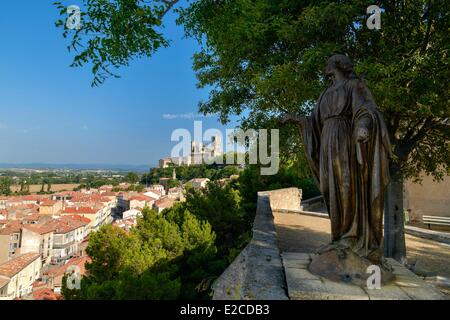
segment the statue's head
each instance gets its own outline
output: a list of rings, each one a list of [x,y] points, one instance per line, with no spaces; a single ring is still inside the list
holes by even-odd
[[[325,68],[325,74],[329,76],[333,75],[336,71],[337,70],[341,72],[345,75],[353,73],[353,65],[351,60],[348,56],[341,54],[336,54],[329,58],[327,64]]]

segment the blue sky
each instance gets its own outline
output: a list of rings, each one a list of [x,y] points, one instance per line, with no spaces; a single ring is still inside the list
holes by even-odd
[[[66,50],[67,42],[61,35],[61,30],[55,28],[54,24],[59,14],[52,4],[54,0],[4,1],[0,13],[0,163],[97,163],[120,164],[156,164],[159,158],[168,155],[175,143],[170,141],[171,132],[178,127],[193,130],[193,120],[185,117],[163,118],[164,114],[179,115],[192,113],[196,114],[198,102],[207,98],[208,91],[197,89],[195,75],[192,69],[192,55],[199,47],[193,39],[184,39],[182,28],[175,25],[173,15],[167,16],[165,33],[172,42],[170,47],[161,50],[149,59],[135,60],[130,66],[119,70],[121,78],[108,80],[101,87],[90,88],[92,77],[88,68],[69,68],[73,56]],[[203,118],[204,128],[223,128],[218,122],[216,117]],[[232,128],[233,122],[226,127]]]

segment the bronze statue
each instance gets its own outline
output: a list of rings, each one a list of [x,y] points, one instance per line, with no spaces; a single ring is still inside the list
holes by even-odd
[[[341,258],[351,253],[371,263],[380,264],[382,256],[382,227],[384,204],[384,192],[389,180],[389,160],[391,149],[388,133],[382,116],[379,112],[372,96],[363,79],[356,75],[349,57],[340,54],[330,57],[324,72],[333,79],[331,85],[322,92],[310,117],[301,117],[288,114],[284,115],[284,122],[295,122],[301,131],[308,160],[326,204],[331,222],[332,243],[318,251],[320,255],[333,250]]]

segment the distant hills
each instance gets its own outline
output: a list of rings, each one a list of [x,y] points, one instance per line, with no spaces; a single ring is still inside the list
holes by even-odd
[[[153,166],[149,165],[138,165],[116,164],[60,164],[38,163],[23,163],[19,164],[15,163],[0,163],[0,169],[25,169],[48,170],[64,170],[62,169],[71,170],[97,170],[120,171],[146,172]]]

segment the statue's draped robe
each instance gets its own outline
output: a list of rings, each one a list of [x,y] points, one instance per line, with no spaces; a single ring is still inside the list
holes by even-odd
[[[322,93],[312,114],[306,121],[303,127],[303,135],[307,157],[325,200],[331,221],[331,227],[332,241],[349,248],[361,256],[367,257],[374,251],[380,248],[382,239],[382,221],[384,205],[384,190],[389,180],[388,158],[391,151],[389,139],[384,121],[377,109],[371,94],[361,79],[355,77],[347,80],[337,87],[329,87]],[[369,132],[369,140],[364,143],[358,142],[356,138],[356,132],[359,127],[366,128]]]

